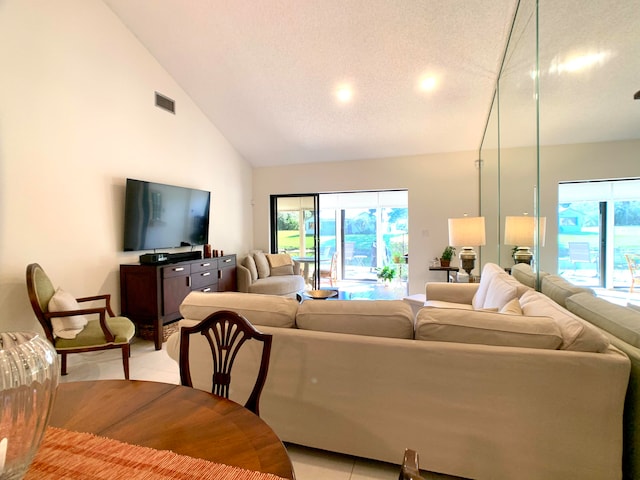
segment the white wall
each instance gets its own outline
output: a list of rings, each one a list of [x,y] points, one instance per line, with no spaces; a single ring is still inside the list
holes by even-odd
[[[115,309],[119,311],[119,264],[137,261],[139,253],[121,253],[125,178],[131,177],[212,191],[210,238],[213,247],[229,253],[244,252],[252,247],[251,169],[184,92],[110,10],[99,0],[2,0],[0,8],[0,331],[39,329],[28,300],[25,284],[25,266],[33,261],[41,264],[56,284],[79,296],[110,291]],[[154,107],[154,90],[176,100],[176,116]]]
[[[444,272],[428,272],[429,260],[440,256],[448,241],[447,219],[468,213],[475,215],[478,209],[478,172],[475,166],[478,152],[460,152],[456,153],[330,163],[320,163],[255,169],[253,177],[254,225],[254,246],[268,251],[270,235],[269,216],[269,199],[271,194],[340,192],[364,190],[408,189],[409,226],[409,294],[424,293],[424,285],[427,280],[444,281]]]

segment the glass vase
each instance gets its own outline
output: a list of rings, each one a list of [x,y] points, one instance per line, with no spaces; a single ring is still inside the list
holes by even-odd
[[[55,395],[59,377],[57,353],[51,344],[39,334],[31,332],[0,333],[0,480],[23,479],[38,449],[44,434]]]

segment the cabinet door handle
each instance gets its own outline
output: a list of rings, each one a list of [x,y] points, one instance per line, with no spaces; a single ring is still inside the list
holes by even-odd
[[[204,263],[200,265],[203,267],[207,267],[211,265],[210,263]]]
[[[212,272],[205,272],[201,274],[203,277],[209,276],[211,273]]]
[[[175,272],[179,272],[184,270],[184,267],[176,267],[173,269]]]
[[[230,263],[231,261],[231,259],[226,259],[222,261],[225,263]]]
[[[209,287],[205,288],[201,291],[205,293],[207,292],[210,292],[211,290],[211,288]]]
[[[191,281],[191,276],[187,276],[187,286],[190,287],[191,287],[192,282]]]

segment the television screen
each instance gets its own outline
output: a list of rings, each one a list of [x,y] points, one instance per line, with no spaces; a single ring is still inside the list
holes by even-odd
[[[206,191],[131,179],[127,179],[126,186],[124,237],[124,251],[152,250],[184,246],[202,245],[208,243],[210,200],[210,192]]]

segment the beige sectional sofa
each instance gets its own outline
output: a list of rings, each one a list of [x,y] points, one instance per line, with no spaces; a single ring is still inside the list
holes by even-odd
[[[636,480],[640,478],[640,313],[630,308],[612,303],[602,298],[596,297],[591,289],[573,285],[559,276],[540,272],[542,292],[557,303],[564,306],[571,312],[600,329],[607,337],[613,346],[619,349],[629,357],[631,364],[631,372],[625,400],[623,423],[623,479],[628,480]],[[518,264],[512,270],[512,275],[521,282],[531,284],[534,274],[527,264]]]
[[[296,294],[303,291],[305,287],[305,281],[301,274],[300,263],[295,261],[287,254],[266,254],[261,251],[252,251],[237,264],[237,278],[238,292],[279,295],[295,298]]]
[[[406,447],[420,451],[423,469],[476,479],[563,480],[571,478],[598,480],[621,479],[622,413],[629,372],[629,359],[603,336],[583,322],[563,326],[549,311],[531,320],[526,310],[534,309],[535,296],[521,307],[518,297],[506,300],[502,306],[483,307],[485,303],[501,303],[507,298],[486,288],[482,310],[473,311],[473,293],[446,293],[448,287],[458,291],[457,284],[435,288],[445,294],[441,302],[469,301],[470,308],[423,308],[415,318],[410,306],[402,301],[308,300],[300,304],[290,298],[236,293],[191,293],[181,306],[182,325],[192,325],[218,309],[236,309],[274,339],[269,372],[261,403],[261,415],[284,441],[398,464]],[[243,351],[233,376],[231,397],[243,402],[254,380],[258,352],[251,347]],[[209,389],[211,361],[203,342],[192,344],[191,359],[195,387]],[[178,359],[179,339],[176,333],[166,343],[170,357]],[[504,287],[521,295],[537,293],[516,283]],[[483,283],[491,280],[483,271]]]

